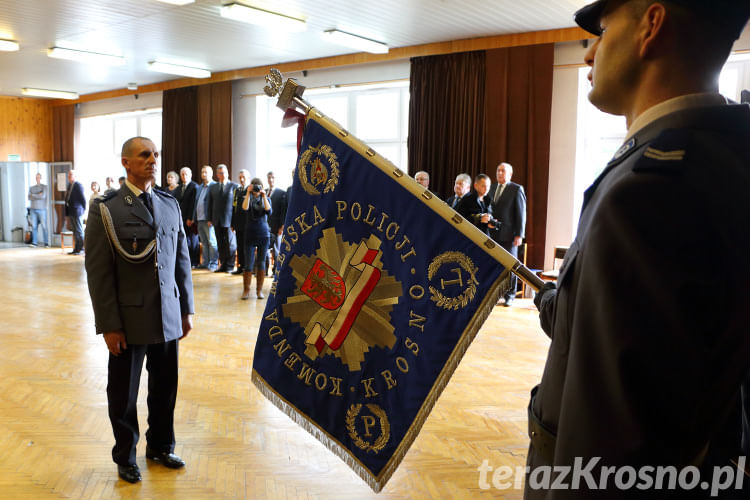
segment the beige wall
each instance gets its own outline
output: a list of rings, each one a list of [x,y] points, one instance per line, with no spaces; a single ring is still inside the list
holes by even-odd
[[[565,42],[556,44],[553,78],[553,88],[550,149],[550,162],[545,260],[545,269],[552,269],[552,253],[555,245],[568,246],[572,240],[579,215],[574,212],[574,192],[576,168],[577,140],[578,72],[582,64],[586,50],[581,42]],[[734,51],[750,51],[750,24],[733,47]],[[745,73],[741,83],[742,87],[750,90],[750,68]]]

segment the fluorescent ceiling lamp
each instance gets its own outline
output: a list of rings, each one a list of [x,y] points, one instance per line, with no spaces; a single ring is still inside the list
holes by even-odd
[[[28,96],[43,97],[63,99],[78,99],[79,95],[75,92],[71,92],[51,90],[40,89],[30,88],[22,88],[22,94]]]
[[[223,17],[271,28],[278,28],[287,31],[301,32],[306,30],[306,21],[285,15],[237,3],[230,3],[222,6],[220,12]]]
[[[52,58],[63,59],[92,64],[102,64],[112,66],[118,66],[123,65],[127,62],[124,57],[120,56],[92,52],[58,47],[53,47],[48,50],[48,56]]]
[[[179,65],[155,61],[149,63],[149,70],[157,72],[196,78],[207,78],[211,76],[211,72],[207,70],[198,68]]]
[[[0,51],[18,51],[19,49],[19,43],[15,41],[10,40],[0,39]]]
[[[166,3],[176,5],[185,5],[187,4],[192,3],[196,0],[157,0],[164,3]]]
[[[386,44],[349,33],[334,29],[331,29],[324,32],[328,40],[334,43],[362,51],[379,54],[383,54],[388,53],[389,49]]]

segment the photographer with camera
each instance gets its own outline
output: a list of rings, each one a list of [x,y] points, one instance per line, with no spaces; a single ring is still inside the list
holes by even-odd
[[[268,223],[268,217],[272,212],[270,203],[263,187],[262,181],[258,178],[253,178],[247,188],[242,207],[246,214],[245,231],[245,240],[241,246],[245,254],[245,266],[243,276],[243,291],[242,300],[248,300],[253,269],[256,273],[256,290],[258,299],[264,298],[262,287],[266,272],[266,257],[268,250],[270,229]]]
[[[462,197],[456,206],[455,209],[460,215],[471,222],[483,232],[489,236],[489,230],[499,227],[500,222],[492,217],[492,207],[484,198],[488,192],[491,184],[490,178],[485,174],[478,174],[474,180],[474,190],[470,193]]]

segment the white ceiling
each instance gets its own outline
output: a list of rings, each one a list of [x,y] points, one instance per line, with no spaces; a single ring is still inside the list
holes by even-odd
[[[220,17],[219,12],[222,0],[199,0],[184,6],[176,6],[153,0],[0,0],[0,38],[16,40],[22,45],[18,52],[0,52],[0,95],[20,96],[22,87],[70,91],[82,94],[125,88],[130,81],[142,85],[179,78],[149,71],[146,63],[157,59],[206,69],[215,72],[346,54],[354,51],[324,41],[322,31],[335,28],[384,42],[391,48],[496,35],[572,27],[572,13],[589,1],[582,0],[246,0],[245,3],[307,20],[307,32],[285,33]],[[121,55],[126,58],[128,64],[118,67],[97,66],[46,57],[47,49],[55,45]]]

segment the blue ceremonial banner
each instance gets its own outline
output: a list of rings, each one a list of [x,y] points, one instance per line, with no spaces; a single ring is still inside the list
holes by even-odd
[[[259,331],[253,365],[253,381],[265,396],[334,452],[376,491],[380,491],[402,460],[469,345],[503,291],[509,273],[502,264],[504,251],[474,226],[400,170],[313,108],[308,115],[289,201],[277,273]]]

